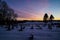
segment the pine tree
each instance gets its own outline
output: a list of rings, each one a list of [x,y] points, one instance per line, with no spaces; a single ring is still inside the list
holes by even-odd
[[[52,16],[51,14],[49,20],[53,20],[54,18],[53,14]]]
[[[47,25],[48,19],[48,14],[46,12],[43,18],[44,24],[45,27]]]
[[[45,13],[43,20],[46,21],[48,20],[48,15],[49,14]]]

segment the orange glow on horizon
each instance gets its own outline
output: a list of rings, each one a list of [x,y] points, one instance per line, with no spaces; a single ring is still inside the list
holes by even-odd
[[[60,20],[60,18],[56,18],[53,20]]]
[[[43,20],[43,18],[15,18],[18,20]],[[60,20],[60,18],[56,18],[53,20]]]
[[[43,20],[40,18],[15,18],[18,20]]]

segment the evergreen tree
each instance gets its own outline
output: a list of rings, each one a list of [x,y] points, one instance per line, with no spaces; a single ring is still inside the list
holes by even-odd
[[[45,27],[47,24],[48,18],[48,14],[46,12],[43,18],[44,24]]]
[[[46,12],[43,19],[45,21],[47,21],[48,17],[48,14]]]
[[[52,16],[51,14],[49,20],[53,20],[54,18],[53,14]]]

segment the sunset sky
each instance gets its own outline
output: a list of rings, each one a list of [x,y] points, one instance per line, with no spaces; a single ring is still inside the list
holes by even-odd
[[[59,19],[60,21],[60,0],[5,0],[9,6],[13,9],[14,9],[14,11],[18,14],[18,18],[16,19],[21,20],[42,20],[45,13],[48,13],[49,17],[51,14],[56,18],[54,19]]]

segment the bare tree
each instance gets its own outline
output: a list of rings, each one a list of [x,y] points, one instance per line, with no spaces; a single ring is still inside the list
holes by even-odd
[[[2,21],[3,22],[4,20],[4,25],[6,23],[8,26],[8,30],[10,30],[10,26],[11,22],[8,22],[14,20],[15,18],[16,20],[17,14],[15,14],[14,10],[8,6],[8,4],[4,1],[2,1],[0,0],[0,21]],[[6,20],[7,22],[5,22]]]
[[[3,20],[8,20],[6,19],[11,20],[13,19],[11,18],[16,19],[17,15],[18,14],[15,14],[13,9],[9,7],[7,3],[4,1],[2,1],[0,0],[1,1],[0,4],[0,15],[1,17],[0,18]]]

